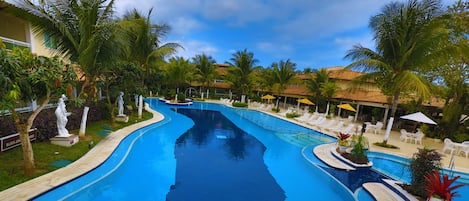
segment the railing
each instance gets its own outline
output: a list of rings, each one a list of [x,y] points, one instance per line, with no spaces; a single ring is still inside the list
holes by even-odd
[[[0,36],[0,39],[6,44],[8,49],[12,49],[14,47],[18,46],[26,48],[31,49],[31,44],[26,42],[19,41],[12,39]],[[8,46],[9,43],[11,47]]]

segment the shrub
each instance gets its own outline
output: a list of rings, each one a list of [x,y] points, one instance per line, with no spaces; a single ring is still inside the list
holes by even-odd
[[[272,111],[277,113],[281,110],[280,109],[275,107],[271,109],[273,110]]]
[[[291,112],[293,113],[286,113],[286,117],[289,118],[293,118],[301,116],[295,112]]]
[[[403,186],[407,191],[415,195],[425,198],[427,194],[424,187],[426,183],[425,176],[435,171],[439,171],[441,166],[441,154],[434,149],[430,149],[426,148],[421,149],[419,148],[417,153],[414,154],[412,159],[410,163],[411,178],[412,180],[410,186]]]
[[[179,103],[184,102],[185,102],[186,97],[183,93],[179,93],[177,96],[178,101]]]
[[[247,103],[237,102],[233,102],[232,105],[234,107],[248,107],[248,104]]]

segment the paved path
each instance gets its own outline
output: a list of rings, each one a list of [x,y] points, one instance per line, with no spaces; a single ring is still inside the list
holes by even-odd
[[[336,144],[335,143],[331,143],[329,144],[325,144],[316,146],[313,150],[313,153],[322,161],[330,166],[338,169],[347,170],[355,170],[355,168],[348,165],[344,163],[335,157],[331,152],[331,150],[332,146],[336,146]]]

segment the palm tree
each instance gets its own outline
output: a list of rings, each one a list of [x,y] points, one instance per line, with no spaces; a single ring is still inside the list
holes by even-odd
[[[325,98],[324,93],[325,92],[329,92],[328,88],[331,88],[329,87],[324,88],[326,89],[322,89],[324,84],[331,81],[329,78],[329,72],[325,69],[320,69],[314,73],[314,77],[310,77],[312,78],[308,80],[307,81],[306,85],[308,89],[313,95],[316,101],[316,111],[317,113],[318,105],[321,99]],[[330,97],[334,96],[332,94]]]
[[[370,26],[374,33],[374,38],[376,42],[376,51],[356,44],[344,57],[354,61],[346,67],[349,68],[360,69],[367,73],[357,78],[357,80],[362,82],[371,80],[375,81],[385,95],[392,96],[392,109],[391,116],[394,116],[397,109],[399,97],[403,92],[410,93],[426,98],[430,93],[430,83],[420,76],[417,72],[431,64],[429,58],[432,52],[447,33],[438,17],[440,6],[440,0],[428,0],[422,1],[414,0],[410,0],[406,3],[393,2],[387,5],[383,8],[382,12],[374,16],[370,20]]]
[[[338,92],[340,88],[338,87],[334,81],[329,80],[329,81],[322,84],[319,89],[321,94],[326,98],[328,102],[327,101],[326,115],[328,115],[330,106],[330,101],[334,95]]]
[[[179,88],[185,85],[188,85],[191,80],[193,80],[194,76],[196,72],[196,69],[193,64],[190,63],[189,60],[185,59],[182,57],[174,57],[169,60],[169,62],[166,66],[165,71],[165,77],[166,83],[167,83],[173,87],[178,88]]]
[[[295,77],[296,76],[295,69],[296,64],[289,61],[289,59],[285,61],[281,60],[277,63],[278,62],[274,62],[271,66],[272,70],[271,69],[269,79],[272,84],[272,89],[276,92],[277,96],[278,97],[279,97],[281,93],[285,90],[287,86],[296,80]],[[278,109],[279,105],[277,103],[277,111]]]
[[[152,24],[150,19],[153,8],[148,11],[147,16],[144,16],[135,9],[126,13],[123,18],[120,24],[126,32],[126,36],[129,43],[127,54],[127,59],[136,62],[140,64],[145,73],[144,79],[142,79],[142,86],[144,86],[152,73],[151,69],[156,62],[161,64],[164,58],[173,54],[176,53],[178,47],[183,47],[177,43],[166,43],[162,44],[161,39],[169,32],[170,28],[167,24]]]
[[[250,88],[252,83],[252,77],[256,67],[255,64],[259,61],[254,58],[254,54],[252,52],[248,52],[246,48],[242,51],[238,51],[232,55],[231,62],[226,62],[230,67],[229,72],[227,78],[235,89],[240,90],[242,94],[246,94]]]
[[[115,34],[116,30],[116,23],[112,21],[113,7],[114,0],[107,1],[97,0],[65,1],[38,1],[24,0],[16,2],[17,9],[14,7],[10,9],[12,13],[31,22],[34,26],[34,31],[38,33],[45,34],[57,41],[57,52],[67,57],[73,62],[77,62],[83,72],[86,76],[80,94],[81,95],[87,94],[88,98],[96,96],[96,78],[101,72],[99,63],[109,63],[117,59],[117,57],[121,46]]]
[[[208,56],[204,54],[200,55],[196,55],[193,59],[193,64],[194,62],[196,69],[197,67],[197,74],[199,75],[199,79],[202,84],[202,88],[199,90],[203,91],[203,87],[209,87],[214,78],[218,76],[218,72],[215,65],[216,61],[210,56]]]

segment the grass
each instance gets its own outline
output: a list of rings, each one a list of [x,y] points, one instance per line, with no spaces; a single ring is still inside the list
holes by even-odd
[[[80,141],[71,147],[65,147],[51,144],[50,142],[32,142],[36,168],[34,175],[29,177],[24,175],[22,150],[20,146],[4,152],[0,152],[0,192],[11,187],[60,168],[51,165],[53,162],[59,160],[64,160],[75,161],[84,155],[95,145],[106,136],[97,134],[108,128],[114,131],[132,124],[152,118],[152,114],[148,112],[142,112],[142,119],[137,119],[137,113],[135,112],[129,115],[129,120],[127,123],[119,122],[113,124],[111,121],[102,121],[91,123],[87,126],[85,138],[80,138]],[[71,130],[70,133],[78,134],[78,130]],[[93,146],[89,146],[92,142]]]
[[[400,148],[394,145],[382,142],[376,142],[372,144],[374,144],[374,145],[386,148],[397,149],[398,149]]]

